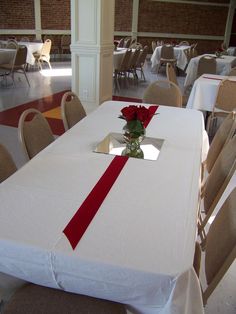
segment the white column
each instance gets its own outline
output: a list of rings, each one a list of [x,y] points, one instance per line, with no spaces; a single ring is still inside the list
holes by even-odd
[[[138,22],[139,6],[139,0],[133,0],[132,15],[132,37],[133,39],[137,39],[138,33]]]
[[[97,108],[97,106],[103,102],[112,98],[113,68],[113,53],[114,47],[113,43],[114,25],[114,9],[115,5],[114,0],[71,0],[71,24],[72,33],[71,44],[72,66],[72,91],[78,95],[87,113]]]
[[[41,39],[42,30],[41,27],[41,4],[40,0],[34,0],[34,5],[35,19],[35,23],[36,39],[39,40]]]
[[[228,15],[226,25],[225,32],[224,41],[227,47],[229,45],[231,33],[233,21],[234,14],[236,7],[236,0],[231,0],[230,3],[228,11]]]

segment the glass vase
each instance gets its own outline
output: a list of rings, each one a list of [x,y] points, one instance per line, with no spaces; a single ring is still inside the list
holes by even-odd
[[[122,155],[125,156],[143,159],[144,158],[144,154],[140,146],[145,136],[145,128],[143,127],[139,132],[131,130],[126,124],[123,129],[124,133],[123,137],[126,144],[126,148],[123,150]]]

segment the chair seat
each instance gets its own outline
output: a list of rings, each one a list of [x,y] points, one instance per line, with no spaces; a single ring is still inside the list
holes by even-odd
[[[53,314],[57,313],[68,314],[111,314],[126,314],[125,306],[121,304],[109,301],[76,294],[70,293],[60,290],[40,286],[32,284],[28,284],[17,291],[6,305],[4,312],[4,314],[27,314],[31,313],[38,314]]]

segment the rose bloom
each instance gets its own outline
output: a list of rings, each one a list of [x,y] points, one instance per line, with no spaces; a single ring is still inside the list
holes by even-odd
[[[137,118],[137,107],[133,105],[130,105],[130,106],[123,108],[121,111],[122,114],[127,121],[136,120]]]
[[[149,109],[147,109],[147,108],[143,106],[140,106],[136,109],[138,109],[137,112],[137,119],[141,121],[141,122],[145,122],[149,117],[150,116]]]

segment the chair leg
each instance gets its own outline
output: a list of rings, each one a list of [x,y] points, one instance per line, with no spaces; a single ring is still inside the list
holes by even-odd
[[[23,72],[27,81],[29,88],[30,86],[30,84],[28,78],[26,74],[25,69],[23,69]]]

